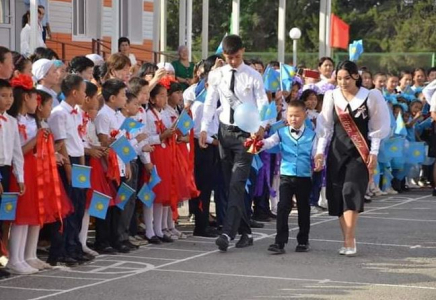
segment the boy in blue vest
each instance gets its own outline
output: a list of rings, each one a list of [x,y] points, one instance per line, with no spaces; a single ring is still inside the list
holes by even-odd
[[[275,243],[269,246],[268,251],[280,254],[285,253],[284,246],[288,242],[289,234],[288,219],[292,209],[292,197],[296,195],[298,215],[299,232],[297,236],[298,245],[295,250],[297,252],[309,252],[310,210],[309,199],[311,191],[312,161],[312,151],[315,135],[314,131],[304,125],[306,117],[306,110],[304,102],[296,100],[292,100],[289,104],[286,112],[288,125],[280,129],[272,136],[264,140],[262,149],[269,149],[279,144],[282,159],[280,170],[280,200],[278,204],[277,217],[277,234],[275,239]]]

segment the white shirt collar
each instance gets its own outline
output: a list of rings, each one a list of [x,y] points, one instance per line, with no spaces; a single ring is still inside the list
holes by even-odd
[[[348,105],[350,105],[352,111],[353,111],[361,106],[367,98],[370,91],[365,88],[361,87],[357,93],[351,101],[347,101],[340,89],[335,89],[333,92],[334,100],[334,104],[336,105],[343,110],[345,110]]]

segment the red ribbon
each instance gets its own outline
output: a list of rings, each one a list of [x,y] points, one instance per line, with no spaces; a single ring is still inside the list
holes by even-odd
[[[119,187],[120,183],[120,174],[118,160],[116,152],[112,149],[109,150],[107,161],[108,163],[107,175],[106,173],[107,178],[116,182]]]
[[[26,125],[22,124],[18,124],[18,129],[21,136],[22,134],[22,136],[25,142],[26,141],[27,141],[28,136],[27,138],[27,136]]]
[[[2,121],[7,122],[7,118],[2,115],[0,115],[0,120],[4,120]]]
[[[248,137],[244,143],[244,147],[248,148],[247,152],[252,154],[256,154],[260,151],[264,144],[262,140],[258,139],[257,137],[253,139],[253,138],[250,137],[249,139]]]
[[[71,114],[76,114],[77,115],[78,114],[78,110],[74,108],[70,113]]]

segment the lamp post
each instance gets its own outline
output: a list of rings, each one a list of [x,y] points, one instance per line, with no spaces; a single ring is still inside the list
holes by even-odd
[[[301,31],[299,28],[295,27],[289,31],[289,35],[290,37],[293,41],[293,64],[296,68],[297,64],[297,42],[301,37]]]

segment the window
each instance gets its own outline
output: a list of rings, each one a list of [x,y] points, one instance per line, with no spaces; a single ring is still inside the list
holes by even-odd
[[[142,22],[143,10],[143,0],[131,0],[127,1],[120,1],[119,18],[120,16],[120,36],[128,37],[132,44],[142,44],[143,42]]]
[[[101,31],[102,9],[103,5],[102,0],[72,0],[72,18],[73,36],[73,40],[89,40],[93,38],[99,38],[101,35]]]

